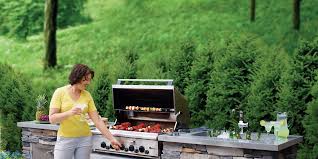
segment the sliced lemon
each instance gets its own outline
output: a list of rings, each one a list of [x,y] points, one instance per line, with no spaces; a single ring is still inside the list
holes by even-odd
[[[263,120],[261,120],[260,123],[261,126],[265,126],[266,122]]]
[[[279,122],[280,126],[282,126],[286,124],[285,121],[286,120],[282,120]]]

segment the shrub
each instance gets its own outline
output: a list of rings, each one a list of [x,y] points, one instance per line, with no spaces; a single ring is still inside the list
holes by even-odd
[[[299,99],[303,105],[302,110],[306,109],[305,113],[306,113],[305,117],[303,116],[298,117],[298,122],[302,122],[304,128],[305,136],[305,141],[298,155],[299,158],[307,158],[314,159],[318,157],[318,134],[317,130],[318,124],[318,80],[318,54],[317,56],[318,50],[318,38],[312,42],[303,42],[298,51],[295,57],[296,69],[298,74],[301,78],[297,79],[294,84],[298,86],[298,94],[297,99]],[[300,115],[305,114],[302,111]],[[307,109],[303,107],[307,105]]]
[[[259,53],[257,49],[256,43],[252,41],[254,39],[243,38],[239,40],[231,40],[231,39],[227,42],[227,46],[221,48],[215,56],[215,60],[213,66],[213,70],[211,74],[211,81],[209,86],[206,109],[206,125],[210,127],[217,128],[226,128],[228,129],[237,127],[237,122],[232,121],[235,120],[228,117],[231,115],[232,109],[243,109],[247,104],[246,98],[249,92],[249,90],[251,79],[250,75],[254,69],[253,66],[256,58]]]
[[[141,79],[165,79],[169,78],[168,75],[168,67],[169,69],[168,63],[168,59],[160,54],[151,54],[147,55],[145,56],[147,57],[141,58],[138,62],[138,64],[137,77]]]
[[[139,57],[136,53],[132,51],[128,51],[123,57],[117,57],[119,58],[114,60],[117,62],[113,62],[113,65],[108,65],[104,64],[100,67],[96,73],[97,76],[95,80],[91,91],[97,108],[101,115],[108,117],[110,121],[114,120],[115,119],[112,99],[112,84],[118,79],[132,79],[136,78],[137,74],[137,66],[136,64]],[[109,71],[112,70],[111,72]]]
[[[288,71],[286,67],[288,66],[288,55],[284,52],[271,50],[264,54],[257,59],[255,66],[256,68],[252,75],[252,81],[251,86],[249,90],[249,94],[247,98],[247,106],[245,110],[246,114],[247,120],[252,131],[263,129],[258,122],[263,119],[268,120],[276,120],[276,105],[279,99],[280,86],[281,76],[282,72]]]
[[[289,123],[291,127],[293,133],[297,133],[304,136],[304,128],[302,124],[303,119],[306,114],[305,112],[307,104],[313,100],[313,96],[310,92],[313,85],[315,81],[315,76],[317,72],[318,68],[318,39],[311,42],[305,41],[301,43],[296,52],[293,58],[294,65],[295,69],[295,76],[292,85],[293,89],[295,93],[295,102],[293,102],[291,106],[292,110],[291,115],[289,115]]]
[[[108,69],[105,69],[106,65],[102,65],[96,73],[97,76],[95,77],[93,87],[91,92],[94,99],[95,105],[101,116],[104,116],[109,118],[109,120],[112,120],[114,118],[113,111],[111,104],[109,107],[107,102],[109,101],[111,97],[110,95],[112,91],[110,90],[112,89],[111,86],[112,83],[109,77]]]
[[[22,121],[34,119],[35,109],[36,108],[32,89],[27,79],[22,76],[21,74],[16,72],[10,67],[8,65],[0,64],[0,79],[1,83],[0,92],[0,114],[1,136],[1,149],[5,150],[9,150],[13,151],[21,149],[21,135],[20,130],[17,126],[17,122]]]
[[[175,86],[177,87],[181,94],[184,94],[184,91],[187,85],[187,82],[186,82],[189,78],[190,72],[196,49],[196,48],[193,42],[186,42],[184,43],[183,43],[179,52],[177,52],[171,61],[170,68],[171,68],[170,72],[171,76],[174,80]]]
[[[4,151],[0,151],[0,159],[23,159],[23,157],[21,153],[17,151],[13,152]]]
[[[188,87],[186,88],[185,93],[188,99],[191,119],[191,125],[194,127],[201,126],[206,123],[205,122],[205,110],[207,95],[208,88],[207,85],[209,84],[214,60],[213,55],[215,54],[215,50],[212,46],[208,46],[208,47],[203,50],[205,51],[200,52],[196,55],[192,66],[189,74],[189,78],[187,82]]]
[[[128,79],[136,79],[137,77],[137,61],[139,57],[139,55],[135,52],[131,50],[130,50],[126,53],[125,57],[126,63],[129,65],[128,74],[126,75]]]
[[[307,108],[306,112],[307,114],[305,118],[304,119],[303,123],[305,130],[306,133],[305,138],[305,145],[303,145],[298,157],[301,158],[315,159],[318,158],[318,134],[317,130],[318,126],[318,76],[316,76],[316,82],[314,86],[313,86],[311,90],[311,95],[314,97],[313,101],[309,102]]]

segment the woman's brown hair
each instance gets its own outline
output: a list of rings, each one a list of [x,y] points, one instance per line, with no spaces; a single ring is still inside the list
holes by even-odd
[[[91,74],[91,75],[92,80],[94,76],[94,71],[87,66],[88,65],[80,64],[75,64],[73,67],[73,68],[69,76],[69,83],[72,85],[79,83],[82,79],[84,77],[90,74]]]

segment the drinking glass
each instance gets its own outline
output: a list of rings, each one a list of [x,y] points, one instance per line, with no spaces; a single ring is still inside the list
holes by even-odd
[[[275,122],[274,125],[274,131],[276,142],[278,139],[278,134],[281,128],[281,124],[279,122]]]
[[[82,112],[79,116],[80,116],[80,121],[82,122],[86,122],[86,117],[84,113],[83,112],[85,108],[87,105],[85,104],[80,104],[78,103],[74,106],[79,108],[83,111]]]
[[[273,126],[272,122],[268,121],[264,123],[266,124],[264,126],[267,133],[268,136]]]

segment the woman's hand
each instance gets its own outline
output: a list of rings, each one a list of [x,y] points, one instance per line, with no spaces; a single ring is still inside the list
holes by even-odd
[[[74,107],[68,111],[70,115],[81,115],[82,111],[82,109],[78,107]]]
[[[117,150],[119,150],[122,146],[122,144],[117,140],[114,137],[106,126],[104,122],[100,119],[97,111],[90,111],[92,112],[88,112],[89,116],[94,123],[97,129],[101,132],[104,137],[110,141],[113,148]]]
[[[119,150],[120,148],[121,147],[122,147],[121,143],[115,139],[113,139],[112,141],[111,139],[111,144],[114,149]]]

